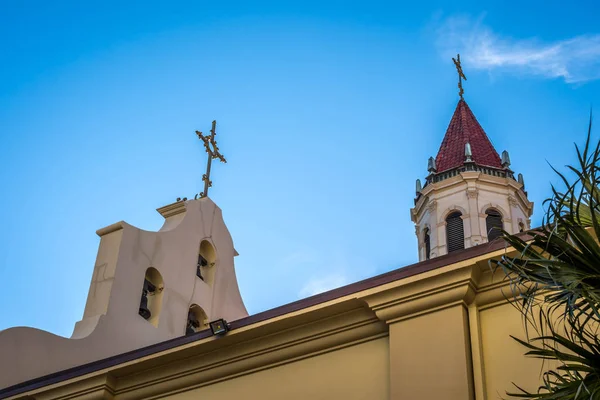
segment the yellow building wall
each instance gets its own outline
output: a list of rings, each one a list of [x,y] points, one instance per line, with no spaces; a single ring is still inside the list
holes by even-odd
[[[403,286],[395,282],[389,287],[382,286],[355,298],[338,299],[330,304],[299,310],[295,316],[285,315],[252,326],[234,329],[222,338],[209,337],[154,354],[68,381],[18,394],[8,399],[19,399],[25,394],[36,400],[53,400],[73,398],[88,392],[99,398],[115,400],[158,399],[221,399],[302,400],[306,399],[385,400],[441,399],[446,400],[493,400],[507,398],[507,392],[517,392],[513,382],[531,392],[537,391],[543,371],[557,366],[524,356],[528,350],[509,336],[526,337],[521,313],[504,298],[509,289],[490,276],[480,278],[487,270],[472,270],[472,264],[445,275],[431,275],[429,284],[425,273]],[[473,282],[482,285],[478,292]]]
[[[223,400],[235,399],[286,400],[330,400],[334,399],[361,400],[389,399],[389,339],[385,337],[297,361],[195,389],[164,398],[174,400],[218,399]]]
[[[522,316],[518,310],[510,304],[505,303],[480,311],[479,316],[481,331],[483,363],[487,400],[493,400],[507,398],[506,392],[519,393],[513,383],[531,392],[535,392],[541,383],[542,365],[547,369],[550,365],[547,361],[544,366],[541,360],[523,356],[528,350],[509,336],[512,335],[521,339],[525,339],[525,333]],[[536,336],[533,331],[531,336]]]
[[[465,309],[461,304],[452,307],[401,321],[390,325],[390,350],[391,362],[390,366],[392,399],[430,399],[465,400],[473,398],[467,314]]]

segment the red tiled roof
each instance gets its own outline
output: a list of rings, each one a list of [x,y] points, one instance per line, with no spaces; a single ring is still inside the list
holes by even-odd
[[[436,163],[437,173],[458,167],[463,165],[465,160],[465,143],[470,143],[472,154],[472,160],[478,165],[502,168],[501,159],[481,126],[465,101],[462,98],[458,103],[455,111],[436,157]]]

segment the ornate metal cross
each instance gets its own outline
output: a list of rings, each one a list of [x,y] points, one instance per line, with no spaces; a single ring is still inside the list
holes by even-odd
[[[456,59],[452,58],[453,61],[456,67],[459,77],[458,87],[459,89],[459,95],[461,99],[463,99],[464,89],[463,91],[462,83],[462,79],[467,80],[467,79],[464,74],[462,69],[460,60],[460,56],[458,53]]]
[[[204,144],[205,149],[208,154],[207,168],[205,174],[203,174],[202,180],[204,183],[204,191],[199,193],[196,197],[207,197],[209,188],[212,187],[212,181],[210,180],[210,176],[212,159],[218,159],[225,164],[227,162],[224,156],[220,153],[215,139],[216,133],[216,120],[212,122],[212,128],[210,131],[210,135],[204,136],[202,132],[196,131],[198,138],[202,140]]]

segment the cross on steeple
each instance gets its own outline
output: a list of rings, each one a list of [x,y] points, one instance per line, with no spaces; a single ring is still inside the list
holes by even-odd
[[[452,58],[457,70],[459,78],[458,86],[459,90],[459,95],[461,99],[463,99],[464,89],[463,91],[462,83],[462,79],[467,80],[463,72],[460,60],[460,56],[461,55],[457,54],[457,58]]]
[[[205,149],[208,154],[207,168],[205,174],[203,174],[202,180],[204,183],[204,191],[199,193],[195,198],[201,197],[207,197],[209,188],[212,187],[212,181],[210,180],[210,176],[212,159],[218,159],[225,164],[227,162],[224,156],[220,153],[215,139],[216,133],[216,119],[212,123],[212,128],[210,131],[210,135],[204,136],[202,132],[196,131],[198,138],[202,140],[204,144]]]

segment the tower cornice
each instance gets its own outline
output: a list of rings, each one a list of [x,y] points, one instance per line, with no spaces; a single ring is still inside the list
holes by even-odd
[[[467,171],[447,179],[426,185],[419,195],[414,207],[411,210],[411,219],[416,223],[423,214],[428,205],[436,199],[440,199],[455,193],[454,187],[461,186],[465,186],[466,194],[465,198],[470,198],[469,193],[474,193],[479,191],[475,186],[481,183],[498,187],[498,194],[506,195],[518,202],[519,206],[530,215],[533,213],[533,203],[528,200],[526,194],[523,190],[523,185],[511,178],[494,176],[475,171]]]

